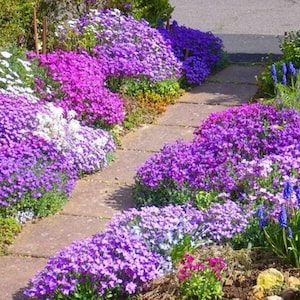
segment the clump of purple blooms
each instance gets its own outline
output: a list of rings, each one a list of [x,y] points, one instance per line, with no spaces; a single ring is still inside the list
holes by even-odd
[[[169,41],[164,39],[162,35],[155,29],[151,27],[148,22],[144,20],[138,21],[131,16],[122,14],[118,9],[111,10],[90,10],[86,16],[69,22],[69,27],[58,27],[57,34],[62,44],[66,41],[69,30],[83,40],[88,36],[93,36],[88,41],[86,45],[79,45],[97,57],[100,57],[104,64],[106,69],[106,75],[116,77],[145,76],[155,81],[170,78],[178,78],[181,73],[181,64],[174,55]]]
[[[150,205],[159,203],[164,204],[172,202],[172,197],[160,199],[163,191],[172,189],[178,192],[188,190],[195,193],[202,190],[209,192],[213,192],[221,198],[238,201],[244,204],[253,202],[258,199],[270,201],[274,207],[280,204],[280,198],[283,182],[290,176],[295,181],[299,173],[299,157],[300,117],[296,111],[287,109],[279,110],[269,106],[258,104],[253,104],[229,109],[223,112],[211,114],[209,118],[195,130],[195,137],[193,141],[189,142],[178,141],[171,145],[164,146],[159,153],[155,154],[138,169],[136,177],[136,195],[140,204],[146,203]]]
[[[63,249],[49,260],[46,266],[31,282],[30,286],[25,293],[32,298],[43,299],[60,295],[69,296],[86,286],[96,296],[102,296],[114,292],[119,295],[130,294],[143,290],[147,282],[164,274],[174,269],[170,255],[172,248],[176,245],[187,235],[191,235],[193,246],[200,246],[213,239],[218,242],[225,240],[242,231],[246,225],[247,215],[242,213],[242,209],[237,209],[234,203],[228,203],[223,205],[228,214],[225,228],[217,227],[211,232],[215,222],[211,215],[216,216],[218,225],[225,210],[218,211],[218,207],[212,207],[210,211],[200,210],[189,205],[179,206],[170,205],[160,209],[156,207],[145,207],[140,210],[132,209],[115,215],[104,232],[93,237],[73,244]],[[230,220],[234,213],[234,217]]]
[[[91,125],[97,122],[105,125],[120,124],[125,115],[123,100],[116,94],[105,87],[105,82],[106,76],[104,72],[101,60],[91,56],[85,52],[81,53],[63,51],[59,50],[38,57],[40,66],[46,68],[47,72],[47,77],[58,84],[58,86],[50,85],[41,78],[36,78],[36,89],[39,96],[42,100],[54,102],[56,106],[62,107],[67,115],[71,110],[76,112],[75,118],[85,125]]]
[[[74,186],[79,174],[92,172],[105,166],[107,162],[107,154],[115,149],[112,138],[108,133],[100,129],[96,130],[88,127],[81,126],[78,121],[63,118],[61,109],[57,108],[50,103],[46,104],[41,101],[36,101],[31,97],[10,94],[0,92],[0,129],[1,133],[0,146],[1,165],[0,170],[0,180],[1,206],[7,207],[15,204],[23,198],[29,196],[37,199],[47,192],[51,191],[62,192],[69,195]]]
[[[221,57],[223,45],[222,40],[214,35],[210,32],[204,32],[183,26],[179,26],[177,22],[174,20],[168,29],[164,28],[159,28],[159,32],[161,32],[165,39],[170,41],[174,54],[183,64],[182,68],[184,76],[186,77],[187,81],[190,85],[196,85],[202,83],[208,76],[213,68],[215,68]]]

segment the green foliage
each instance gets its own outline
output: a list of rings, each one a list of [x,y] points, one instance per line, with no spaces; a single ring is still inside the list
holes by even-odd
[[[285,107],[286,108],[292,108],[298,110],[300,113],[300,74],[298,73],[294,81],[293,79],[292,82],[291,86],[280,84],[276,84],[276,91],[277,91],[275,100],[279,106],[279,108]]]
[[[5,217],[16,217],[20,211],[21,212],[29,211],[33,212],[34,217],[45,217],[49,215],[52,215],[58,212],[62,208],[66,201],[68,197],[63,193],[54,191],[50,191],[42,194],[41,198],[34,198],[29,194],[23,197],[24,198],[13,205],[9,206],[11,207],[0,208],[0,216]]]
[[[291,215],[288,219],[288,223],[287,227],[283,226],[278,221],[270,220],[266,226],[262,228],[265,237],[268,244],[268,248],[274,252],[277,256],[285,260],[289,264],[291,264],[298,268],[300,267],[300,230],[299,226],[300,222],[300,209],[295,209]]]
[[[280,48],[282,52],[283,56],[283,60],[287,62],[292,61],[298,68],[300,65],[300,30],[296,31],[293,31],[286,33],[282,41],[281,42]]]
[[[194,198],[194,202],[197,208],[202,209],[208,208],[212,202],[216,200],[216,195],[212,192],[200,191],[196,193]]]
[[[15,46],[10,46],[5,49],[5,51],[0,51],[0,77],[1,79],[0,84],[0,88],[7,89],[8,87],[12,88],[13,86],[16,90],[17,86],[19,90],[23,88],[31,88],[34,83],[34,76],[33,69],[31,63],[27,60],[24,48],[19,48]],[[3,57],[3,52],[11,56],[9,57]]]
[[[139,20],[144,19],[148,21],[150,25],[154,27],[158,26],[160,22],[165,22],[170,18],[172,13],[174,9],[170,4],[169,0],[106,0],[103,5],[107,8],[117,8],[124,12],[132,15],[135,19]]]
[[[159,187],[153,189],[140,185],[137,181],[134,187],[134,196],[135,202],[137,206],[162,206],[170,204],[183,204],[189,201],[195,197],[192,192],[189,188],[183,187],[181,189],[177,189],[173,187],[174,183],[170,182],[166,182],[164,181],[161,188]],[[170,185],[168,189],[165,188],[166,185]]]
[[[14,45],[21,44],[25,46],[29,46],[32,42],[33,37],[32,33],[33,8],[38,5],[38,0],[0,0],[0,27],[1,35],[0,44],[0,48],[5,47],[9,45]]]
[[[178,244],[174,245],[171,251],[171,254],[170,254],[172,261],[173,265],[177,265],[183,258],[185,253],[192,253],[195,249],[196,248],[192,246],[192,241],[193,237],[190,235],[186,234],[183,238]]]
[[[267,247],[267,243],[264,235],[260,228],[259,223],[256,218],[253,218],[253,219],[249,221],[249,224],[245,230],[245,231],[239,234],[234,235],[234,236],[230,241],[230,245],[231,245],[233,249],[237,250],[242,249],[263,248]]]
[[[269,98],[273,98],[275,95],[276,94],[275,89],[274,81],[271,74],[271,66],[267,66],[265,70],[261,73],[258,79],[259,95],[261,97]],[[278,65],[282,63],[281,62],[278,62],[274,65]]]
[[[60,291],[55,293],[54,298],[56,300],[84,300],[82,299],[91,300],[109,300],[118,299],[119,291],[118,287],[112,290],[108,290],[103,296],[99,296],[98,292],[96,291],[91,279],[89,278],[82,278],[83,280],[79,283],[77,285],[74,292],[70,294],[67,296]],[[80,276],[82,277],[82,275],[78,275],[78,277]]]
[[[14,238],[21,230],[21,225],[13,218],[4,218],[0,216],[0,254],[5,254],[7,246],[8,246],[13,243]]]

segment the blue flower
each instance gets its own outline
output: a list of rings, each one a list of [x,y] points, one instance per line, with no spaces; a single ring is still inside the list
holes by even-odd
[[[259,205],[257,211],[257,216],[259,220],[259,224],[261,228],[264,228],[266,225],[266,219],[264,213],[264,207],[263,205]]]
[[[286,75],[287,73],[287,68],[286,63],[282,63],[282,71],[283,75]]]
[[[293,191],[293,187],[291,183],[289,182],[291,181],[289,181],[285,182],[285,183],[283,191],[283,196],[285,200],[289,200],[291,198]]]
[[[297,200],[299,207],[300,205],[300,186],[297,186],[295,190]]]
[[[295,76],[296,74],[296,70],[292,62],[289,62],[289,71],[291,75]]]
[[[272,77],[275,83],[279,82],[278,81],[277,77],[277,73],[275,64],[272,64],[271,69],[271,71]]]
[[[282,208],[279,214],[279,218],[278,219],[281,227],[283,228],[287,228],[287,214],[285,206],[282,206]]]
[[[282,78],[282,83],[283,85],[287,85],[287,78],[285,74],[284,74]]]

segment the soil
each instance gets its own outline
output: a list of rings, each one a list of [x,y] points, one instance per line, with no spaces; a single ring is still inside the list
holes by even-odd
[[[288,284],[282,287],[278,287],[265,292],[263,297],[258,294],[255,288],[257,279],[260,272],[269,268],[274,268],[283,273],[286,283],[289,276],[294,276],[300,279],[300,270],[287,265],[271,253],[260,250],[252,251],[244,249],[237,251],[225,246],[216,246],[203,252],[203,249],[197,253],[197,259],[204,261],[208,257],[217,256],[225,258],[227,263],[226,278],[223,287],[223,300],[258,300],[267,299],[267,296],[275,295],[280,296],[285,300],[300,300],[300,293],[295,289],[288,287]],[[152,282],[148,290],[134,299],[138,300],[182,300],[179,290],[179,283],[175,274],[169,274]]]

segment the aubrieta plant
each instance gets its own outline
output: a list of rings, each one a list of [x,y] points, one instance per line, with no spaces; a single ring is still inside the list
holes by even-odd
[[[47,76],[59,85],[50,86],[43,78],[36,78],[36,90],[39,96],[42,100],[54,102],[56,106],[62,107],[67,115],[71,110],[76,112],[75,118],[85,125],[91,125],[99,123],[105,126],[120,124],[123,119],[125,114],[123,104],[123,100],[116,94],[105,87],[105,80],[106,76],[101,63],[97,58],[91,56],[87,53],[78,53],[70,51],[68,52],[58,50],[38,57],[39,65],[47,69]]]
[[[166,29],[163,27],[159,28],[159,32],[161,32],[165,39],[170,41],[174,54],[183,64],[183,74],[186,78],[187,83],[190,85],[194,85],[201,84],[208,76],[211,72],[211,70],[215,68],[221,57],[223,46],[222,40],[214,35],[210,32],[204,32],[183,26],[179,26],[177,22],[174,20],[170,27]]]
[[[225,268],[226,268],[226,264],[222,258],[214,257],[209,258],[205,263],[200,262],[195,260],[193,256],[189,254],[185,254],[183,259],[182,259],[178,268],[178,277],[180,284],[180,292],[184,299],[199,299],[203,300],[208,299],[221,299],[223,294],[222,287],[223,282],[223,278],[222,274]]]
[[[282,188],[280,179],[290,175],[296,179],[298,173],[299,153],[298,149],[300,133],[299,127],[300,117],[296,111],[285,109],[279,111],[269,105],[253,104],[229,109],[223,112],[211,114],[195,131],[195,139],[191,142],[178,141],[171,145],[165,145],[159,153],[155,154],[138,169],[136,177],[135,196],[139,205],[164,205],[171,202],[177,202],[192,201],[200,191],[210,192],[222,199],[237,201],[244,205],[253,203],[258,198],[264,198],[269,199],[271,203],[279,203],[279,198],[273,196],[278,194]]]
[[[73,50],[84,49],[94,55],[101,58],[107,69],[107,75],[115,77],[138,76],[145,76],[156,81],[168,78],[179,78],[181,71],[181,64],[174,55],[169,41],[166,41],[160,33],[155,29],[150,27],[147,21],[143,20],[139,21],[135,20],[132,16],[123,15],[118,9],[112,10],[90,10],[88,14],[81,18],[69,21],[66,25],[58,27],[57,32],[58,39],[61,47]]]
[[[46,266],[31,282],[30,286],[24,293],[32,299],[96,299],[100,300],[115,299],[119,296],[130,295],[142,290],[147,282],[160,276],[159,267],[163,260],[161,256],[148,248],[145,243],[137,237],[126,232],[116,234],[102,233],[82,241],[73,242],[71,245],[61,250],[54,256],[50,258]]]
[[[179,206],[171,205],[160,209],[156,207],[145,207],[139,210],[133,209],[116,214],[110,222],[104,232],[81,242],[77,242],[66,248],[50,259],[44,270],[31,281],[31,286],[27,289],[26,294],[33,298],[42,299],[48,298],[61,299],[62,295],[79,298],[83,295],[98,295],[99,299],[109,299],[108,295],[117,297],[135,293],[144,289],[148,281],[175,270],[177,263],[182,257],[183,246],[187,249],[194,249],[198,247],[206,247],[219,230],[217,242],[224,240],[228,237],[228,232],[217,228],[212,236],[207,228],[208,222],[213,228],[214,220],[208,217],[211,212],[199,210],[189,205]],[[210,270],[215,277],[219,280],[221,268],[219,262],[210,260]],[[233,218],[232,235],[234,235],[238,226]],[[178,254],[174,257],[174,248]],[[188,244],[181,244],[186,240]],[[242,216],[235,216],[242,219]]]

